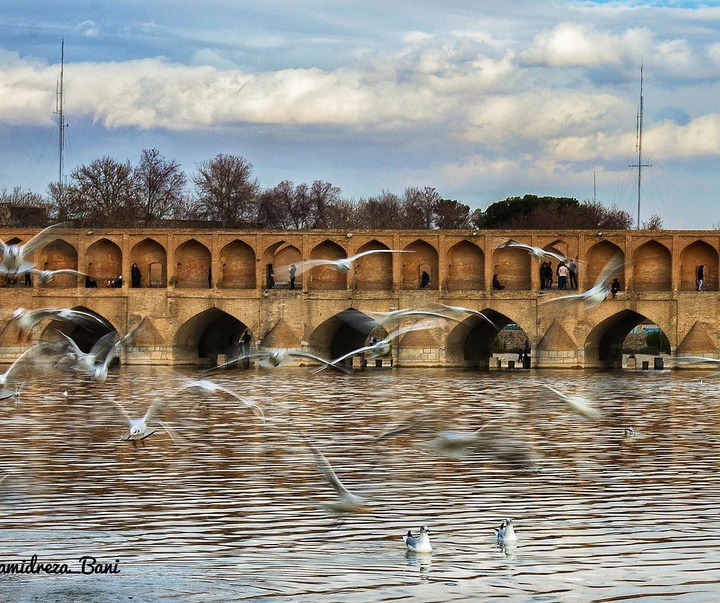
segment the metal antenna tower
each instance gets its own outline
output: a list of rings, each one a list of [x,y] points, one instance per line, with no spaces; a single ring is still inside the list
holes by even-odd
[[[64,158],[65,134],[65,125],[63,111],[63,106],[64,102],[63,98],[64,74],[64,39],[62,39],[61,46],[61,62],[59,79],[56,88],[56,108],[55,112],[58,116],[59,134],[59,162],[58,189],[59,195],[62,196],[63,186]]]
[[[641,188],[642,176],[642,167],[652,167],[652,164],[643,164],[642,159],[642,145],[643,123],[643,66],[641,63],[640,78],[640,99],[639,110],[637,118],[637,131],[636,135],[637,143],[636,142],[638,157],[637,164],[630,164],[629,167],[638,168],[637,203],[637,229],[640,229]]]

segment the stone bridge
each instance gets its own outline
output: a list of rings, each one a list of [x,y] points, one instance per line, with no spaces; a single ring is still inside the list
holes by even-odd
[[[431,308],[443,303],[482,311],[500,327],[514,323],[524,331],[532,346],[532,364],[538,367],[618,367],[623,339],[637,325],[647,320],[659,326],[668,338],[673,354],[717,356],[720,327],[718,316],[720,231],[491,231],[459,230],[377,231],[315,230],[309,231],[166,229],[57,229],[33,253],[37,269],[73,268],[87,273],[98,287],[72,276],[60,276],[44,286],[6,283],[0,289],[0,325],[4,326],[16,308],[81,307],[102,316],[122,333],[147,316],[146,327],[123,361],[138,364],[210,364],[237,352],[239,340],[250,346],[282,347],[312,352],[325,357],[336,357],[365,344],[374,325],[365,319],[368,313],[407,308]],[[397,366],[486,367],[498,331],[480,316],[472,315],[426,330],[409,332],[394,343],[392,357]],[[573,291],[540,291],[539,262],[524,250],[497,247],[510,238],[578,259],[578,290],[589,288],[608,261],[619,253],[626,259],[620,275],[623,291],[589,310],[577,299],[542,303]],[[295,289],[289,288],[288,266],[309,259],[338,259],[375,249],[400,250],[414,253],[377,253],[360,258],[347,275],[321,266],[298,276]],[[13,324],[0,336],[0,361],[12,361],[22,348]],[[5,243],[28,241],[36,230],[4,230],[0,236]],[[103,333],[76,328],[68,334],[86,348]],[[47,336],[49,327],[68,329],[66,325],[44,323],[33,331],[34,341]],[[704,265],[705,283],[702,291],[696,291],[696,268]],[[132,287],[131,265],[137,264],[142,275],[138,286]],[[108,288],[105,282],[124,275],[122,287]],[[505,286],[502,291],[491,288],[494,273]],[[420,289],[422,272],[430,274],[429,286]],[[267,281],[273,272],[274,287]]]

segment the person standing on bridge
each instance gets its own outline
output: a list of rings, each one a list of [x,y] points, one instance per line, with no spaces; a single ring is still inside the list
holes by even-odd
[[[696,290],[701,292],[703,284],[704,280],[704,265],[699,265],[697,269],[697,285]]]
[[[131,285],[134,289],[140,287],[141,279],[141,272],[137,264],[133,262],[131,269]]]

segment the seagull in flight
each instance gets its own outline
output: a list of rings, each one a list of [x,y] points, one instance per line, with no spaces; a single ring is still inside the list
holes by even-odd
[[[371,254],[380,253],[412,253],[412,251],[404,250],[375,249],[363,252],[354,255],[350,257],[336,260],[322,259],[315,259],[307,260],[296,263],[297,275],[299,275],[306,271],[318,266],[333,266],[337,272],[344,274],[348,273],[352,267],[352,263],[360,258]],[[277,271],[282,272],[284,267],[280,267]]]
[[[46,270],[29,269],[21,271],[20,273],[25,272],[38,276],[37,283],[43,285],[52,281],[55,276],[67,274],[79,277],[87,277],[87,275],[76,270],[70,269]]]
[[[418,537],[413,536],[411,530],[408,530],[407,534],[403,536],[403,540],[408,550],[409,551],[419,553],[429,553],[433,551],[429,537],[429,528],[423,525],[420,529],[420,533]]]
[[[450,305],[440,304],[440,306],[451,311],[451,312],[460,314],[465,313],[478,316],[482,318],[487,321],[490,325],[498,331],[502,329],[481,311],[475,310],[461,306],[456,306]]]
[[[68,321],[89,329],[89,325],[100,325],[106,328],[112,328],[107,321],[96,315],[85,311],[70,309],[64,309],[46,308],[34,310],[27,310],[23,308],[18,308],[13,313],[11,318],[0,333],[0,336],[10,324],[14,322],[17,326],[20,340],[29,335],[36,324],[43,320],[48,318],[53,320]]]
[[[296,429],[313,455],[317,466],[321,470],[331,487],[335,490],[337,497],[335,501],[323,504],[327,509],[335,513],[355,513],[367,511],[367,504],[364,498],[349,491],[339,479],[332,466],[325,456],[306,434],[296,426]]]
[[[17,380],[16,378],[20,372],[28,369],[28,365],[33,363],[37,364],[44,354],[53,349],[51,345],[45,344],[37,344],[27,349],[15,359],[12,363],[0,376],[0,390],[11,393],[5,398],[15,396],[18,390],[16,384]],[[8,384],[14,385],[11,391],[8,387]],[[47,359],[51,358],[46,356]]]
[[[161,398],[155,398],[142,417],[133,419],[129,416],[125,410],[117,401],[112,400],[128,421],[128,432],[121,437],[121,441],[131,441],[136,446],[138,441],[142,441],[154,434],[158,430],[149,426],[149,423],[157,413],[164,409],[168,400]],[[157,421],[166,431],[175,442],[172,431],[164,423]]]
[[[567,258],[560,254],[543,249],[539,247],[523,244],[511,239],[498,246],[498,249],[505,248],[512,248],[523,249],[529,252],[534,258],[542,259],[553,258],[561,262],[568,262]]]
[[[262,409],[255,403],[250,400],[243,397],[232,390],[221,385],[209,379],[202,379],[200,380],[188,380],[179,388],[184,390],[191,389],[198,390],[215,394],[226,394],[241,402],[250,409],[261,419],[263,426],[265,426],[265,418]]]
[[[33,268],[34,264],[25,261],[26,257],[30,256],[34,250],[46,240],[48,232],[52,229],[67,225],[69,223],[65,222],[46,227],[24,244],[8,244],[0,239],[0,252],[2,252],[2,260],[0,260],[0,273],[9,274],[13,274]]]
[[[556,301],[562,301],[570,299],[579,299],[584,301],[586,309],[590,309],[603,302],[606,298],[611,289],[613,274],[625,264],[622,254],[618,254],[606,264],[597,279],[593,287],[584,292],[573,294],[569,294],[551,298],[544,299],[539,303],[546,303]]]
[[[335,365],[323,358],[307,352],[289,350],[284,348],[276,348],[265,350],[257,350],[230,360],[225,363],[204,371],[205,372],[211,372],[231,365],[251,357],[263,358],[258,364],[262,367],[268,369],[272,369],[286,362],[295,357],[300,358],[306,358],[347,373],[351,372],[344,367]]]
[[[576,412],[588,418],[597,419],[601,415],[600,411],[594,408],[586,399],[575,396],[568,396],[561,392],[546,384],[541,384],[551,391],[567,403]]]
[[[331,361],[326,365],[312,372],[316,373],[327,368],[328,365],[336,365],[351,357],[369,352],[371,358],[375,358],[385,356],[390,353],[392,340],[406,333],[417,330],[434,328],[438,326],[438,321],[429,320],[427,321],[422,321],[393,330],[384,338],[372,344],[359,348]]]

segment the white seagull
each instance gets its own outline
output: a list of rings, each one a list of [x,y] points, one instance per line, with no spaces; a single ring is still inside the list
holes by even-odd
[[[211,372],[231,365],[249,358],[262,358],[258,364],[263,368],[272,369],[288,361],[293,357],[310,359],[318,363],[326,365],[346,373],[350,372],[344,367],[335,365],[323,358],[307,352],[289,350],[284,348],[269,349],[253,351],[246,355],[239,356],[227,362],[207,370],[203,372]]]
[[[514,248],[523,249],[529,252],[534,257],[540,259],[553,258],[561,262],[569,262],[568,258],[560,254],[542,249],[542,248],[520,243],[511,239],[502,244],[497,247],[498,249],[505,248]]]
[[[337,272],[344,274],[349,272],[352,266],[352,263],[360,258],[371,254],[380,253],[412,253],[412,251],[383,249],[377,249],[359,253],[347,258],[343,258],[338,260],[320,259],[314,259],[302,261],[296,263],[297,275],[299,275],[306,271],[318,266],[333,266]],[[278,273],[283,273],[290,267],[278,267]]]
[[[91,324],[99,324],[104,327],[108,328],[112,328],[107,321],[98,316],[91,313],[79,310],[68,309],[45,308],[34,310],[26,310],[23,308],[18,308],[13,313],[11,318],[0,333],[0,336],[10,324],[14,323],[17,325],[19,333],[21,339],[33,329],[36,324],[45,319],[49,319],[63,321],[69,321],[85,328],[89,329]]]
[[[408,550],[409,551],[419,553],[429,553],[433,551],[429,537],[429,530],[427,526],[422,526],[420,529],[420,533],[418,537],[413,536],[411,530],[408,530],[407,534],[403,536],[403,540]]]
[[[26,257],[30,256],[35,249],[47,239],[47,233],[52,229],[69,224],[65,222],[46,227],[24,244],[8,244],[0,240],[0,250],[2,253],[2,259],[0,262],[0,273],[13,274],[20,272],[22,270],[30,269],[35,265],[25,261]]]
[[[541,384],[544,386],[566,402],[567,402],[570,407],[578,413],[588,418],[596,419],[600,417],[601,413],[590,404],[590,402],[583,398],[575,396],[568,396],[561,392],[546,384]]]
[[[512,519],[504,519],[502,522],[500,527],[495,529],[495,533],[498,544],[502,545],[515,543],[518,539],[513,526]]]
[[[385,356],[390,353],[392,340],[406,333],[417,330],[434,328],[438,326],[438,321],[422,321],[407,326],[398,328],[392,331],[383,339],[372,344],[357,349],[329,362],[328,365],[323,366],[313,372],[318,372],[325,369],[329,365],[335,365],[342,362],[348,358],[369,352],[371,358],[375,358]]]
[[[329,484],[335,491],[338,497],[335,501],[328,503],[323,503],[323,506],[334,513],[359,513],[368,511],[367,504],[364,498],[349,491],[339,479],[330,463],[324,455],[310,439],[296,425],[296,428],[302,437],[315,458],[316,464],[323,473]]]
[[[243,397],[232,390],[216,383],[209,379],[203,379],[199,380],[187,380],[179,389],[194,389],[215,394],[222,393],[226,394],[241,402],[250,409],[262,420],[263,426],[265,426],[265,420],[264,413],[258,405],[250,400]]]
[[[65,274],[67,274],[79,277],[87,277],[87,275],[76,270],[70,269],[46,270],[29,269],[21,272],[28,272],[34,275],[38,276],[37,283],[43,285],[52,281],[55,276],[59,276]]]
[[[540,303],[546,303],[556,301],[562,301],[570,299],[580,299],[584,301],[587,310],[603,302],[606,298],[611,289],[613,274],[625,264],[623,260],[622,254],[618,254],[607,263],[598,277],[593,287],[584,292],[573,294],[569,294],[542,300]]]
[[[142,417],[133,419],[127,413],[121,405],[116,401],[114,401],[116,405],[124,415],[128,422],[128,432],[121,437],[121,441],[131,441],[135,446],[137,441],[142,441],[154,434],[158,430],[149,426],[149,423],[157,413],[161,411],[167,403],[167,401],[157,397],[150,405],[145,413]],[[175,441],[171,430],[159,420],[158,422],[167,432],[174,441]]]
[[[454,313],[465,313],[473,315],[479,316],[485,320],[494,328],[498,331],[502,329],[481,311],[476,310],[460,306],[440,304],[440,306],[444,308],[449,310]]]

